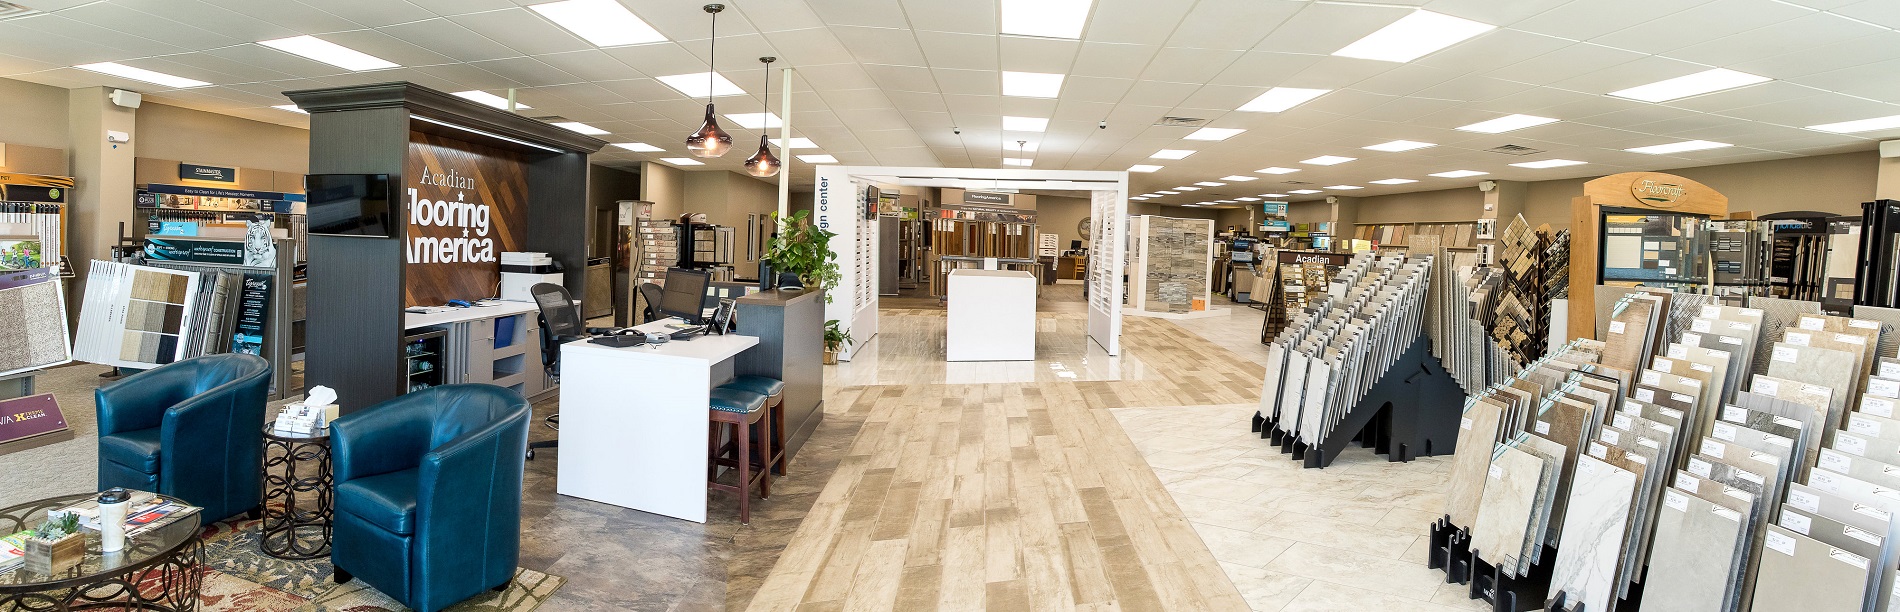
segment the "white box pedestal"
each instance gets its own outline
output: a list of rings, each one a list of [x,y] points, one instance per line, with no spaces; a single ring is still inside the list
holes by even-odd
[[[1035,359],[1036,305],[1036,278],[1028,272],[960,269],[951,272],[947,281],[947,312],[946,361],[1025,361]]]

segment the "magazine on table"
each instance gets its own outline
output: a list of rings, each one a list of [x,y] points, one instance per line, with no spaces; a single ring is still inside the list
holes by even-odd
[[[130,495],[125,523],[127,537],[133,537],[153,530],[195,513],[201,508],[159,498],[155,493],[142,491],[129,491]],[[78,515],[82,527],[96,532],[100,530],[99,505],[96,498],[89,498],[59,510],[49,511],[49,516],[58,513],[72,513]]]
[[[24,561],[25,539],[31,535],[32,531],[23,531],[0,538],[0,573],[6,573],[22,565]]]

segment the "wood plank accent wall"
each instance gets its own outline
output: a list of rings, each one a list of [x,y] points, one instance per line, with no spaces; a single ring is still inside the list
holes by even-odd
[[[407,264],[404,285],[406,306],[438,306],[454,299],[471,300],[495,296],[500,281],[499,260],[501,252],[525,250],[527,231],[528,166],[524,154],[411,130],[402,191],[408,220],[404,245]]]

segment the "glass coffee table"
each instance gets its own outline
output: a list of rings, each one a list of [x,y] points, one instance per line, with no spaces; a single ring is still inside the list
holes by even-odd
[[[50,575],[31,572],[22,566],[0,575],[0,609],[37,612],[109,608],[188,612],[197,610],[203,572],[203,545],[199,535],[202,517],[197,512],[128,539],[125,550],[109,554],[101,553],[98,533],[84,530],[87,551],[80,565]],[[50,498],[0,509],[0,536],[35,527],[46,519],[46,510],[65,507],[96,496],[97,492]],[[166,501],[184,502],[160,495]]]

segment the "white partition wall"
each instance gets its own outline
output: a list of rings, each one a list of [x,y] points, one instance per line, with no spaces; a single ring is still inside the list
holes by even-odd
[[[1091,192],[1092,214],[1088,336],[1110,355],[1119,355],[1120,315],[1125,290],[1121,279],[1125,252],[1125,228],[1127,209],[1127,172],[1118,171],[1070,171],[1017,169],[820,166],[815,167],[814,223],[838,235],[830,241],[842,278],[826,310],[827,319],[838,320],[856,342],[838,357],[850,361],[859,346],[876,336],[878,328],[876,282],[878,275],[877,251],[879,240],[876,223],[860,195],[864,186],[874,183],[902,186],[962,188],[972,190],[1062,190]]]

